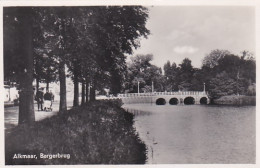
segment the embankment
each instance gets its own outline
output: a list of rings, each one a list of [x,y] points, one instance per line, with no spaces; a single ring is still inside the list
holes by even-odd
[[[230,95],[232,96],[224,96],[218,99],[213,100],[213,104],[222,105],[237,105],[241,106],[248,105],[256,105],[256,97],[254,96],[246,96],[242,95],[240,96],[234,95]]]
[[[17,126],[9,133],[5,137],[5,148],[6,164],[10,165],[41,164],[39,165],[54,164],[144,164],[146,159],[146,146],[139,138],[133,126],[133,115],[127,112],[118,105],[118,101],[97,101],[82,107],[78,107],[49,118],[36,122],[32,126],[24,125]],[[23,155],[21,156],[36,155],[36,158],[14,158]],[[67,158],[58,158],[62,155]],[[40,158],[44,154],[46,158]]]

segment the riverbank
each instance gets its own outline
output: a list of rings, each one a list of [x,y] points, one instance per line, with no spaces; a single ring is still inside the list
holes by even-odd
[[[41,165],[56,164],[144,164],[146,159],[146,145],[140,140],[133,127],[133,114],[127,112],[120,107],[120,102],[102,101],[97,101],[82,107],[74,108],[68,111],[35,123],[31,126],[23,125],[14,128],[5,136],[6,162],[7,165],[39,164]],[[34,157],[32,158],[20,158],[18,157]]]
[[[230,95],[232,96],[224,96],[218,99],[213,100],[213,104],[220,105],[236,105],[241,106],[250,105],[254,105],[255,107],[256,103],[256,97],[254,96],[246,96],[242,95],[240,96],[234,95]]]

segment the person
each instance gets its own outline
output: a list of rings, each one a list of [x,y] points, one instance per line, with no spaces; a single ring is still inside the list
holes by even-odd
[[[52,101],[52,94],[47,90],[45,94],[44,95],[44,100],[47,100]]]
[[[50,89],[51,99],[52,97],[52,102],[54,102],[54,95]]]
[[[42,92],[43,88],[40,88],[37,92],[35,98],[37,102],[38,108],[38,112],[41,107],[41,111],[43,111],[43,90]]]
[[[51,108],[52,106],[52,95],[49,91],[48,89],[44,95],[44,110],[53,109]]]

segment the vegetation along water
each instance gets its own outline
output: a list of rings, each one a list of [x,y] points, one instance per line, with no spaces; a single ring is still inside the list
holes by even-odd
[[[74,108],[62,114],[36,122],[32,126],[22,125],[17,127],[10,131],[12,133],[6,133],[5,142],[6,165],[25,165],[38,164],[42,165],[49,164],[144,164],[146,159],[146,145],[139,139],[133,126],[133,114],[126,112],[124,109],[120,108],[120,102],[103,102],[97,101],[82,107]],[[70,158],[50,158],[52,159],[41,158],[41,154],[48,155],[64,154],[69,155]],[[36,155],[37,159],[33,158],[27,159],[23,158],[13,158],[16,156],[18,157],[19,154],[28,156],[29,155]]]

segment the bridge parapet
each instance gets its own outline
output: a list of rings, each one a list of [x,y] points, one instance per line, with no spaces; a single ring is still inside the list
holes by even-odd
[[[207,96],[208,93],[203,91],[185,91],[181,92],[178,91],[174,92],[161,92],[145,93],[132,93],[122,94],[118,94],[118,97],[122,98],[125,97],[143,97],[150,96],[148,97],[152,96],[165,95],[194,95]]]

